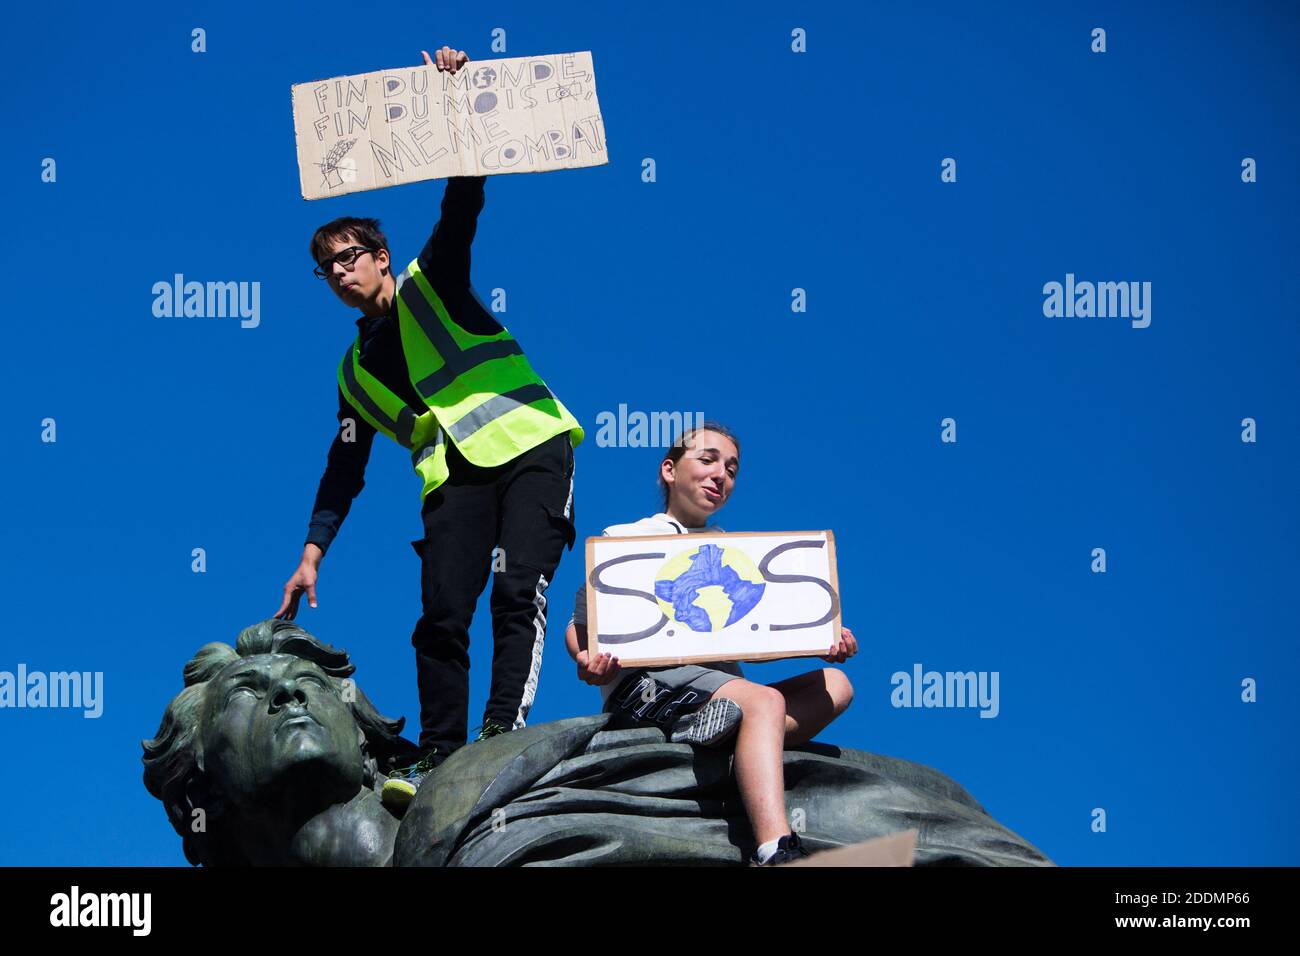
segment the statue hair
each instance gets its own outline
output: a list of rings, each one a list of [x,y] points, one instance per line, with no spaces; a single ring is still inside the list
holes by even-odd
[[[356,670],[346,651],[335,650],[291,621],[272,618],[243,629],[234,647],[218,641],[203,645],[183,668],[184,689],[168,704],[155,737],[143,742],[144,783],[150,794],[160,800],[175,831],[181,836],[186,859],[195,866],[246,865],[233,840],[223,838],[221,820],[227,808],[198,764],[195,749],[209,681],[225,666],[242,658],[265,654],[289,654],[316,664],[328,677],[342,700],[345,681]],[[371,788],[381,773],[416,757],[415,746],[399,735],[406,719],[390,719],[381,714],[355,684],[352,701],[346,702],[364,737],[362,748],[364,785]],[[194,810],[204,809],[204,832],[194,832]]]

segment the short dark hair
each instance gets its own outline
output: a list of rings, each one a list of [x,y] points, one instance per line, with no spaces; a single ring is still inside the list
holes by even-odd
[[[671,447],[660,459],[660,466],[663,460],[670,460],[676,465],[691,445],[690,439],[696,434],[703,431],[712,431],[731,440],[736,447],[738,456],[740,451],[740,443],[737,437],[728,427],[714,420],[708,420],[695,427],[686,429],[675,439]],[[663,479],[661,469],[658,478],[663,500],[663,505],[666,511],[669,503],[670,487]]]
[[[376,250],[389,249],[386,237],[380,229],[379,219],[346,216],[337,218],[317,229],[310,242],[310,253],[314,263],[318,265],[329,252],[332,244],[341,239],[351,239],[356,243]]]

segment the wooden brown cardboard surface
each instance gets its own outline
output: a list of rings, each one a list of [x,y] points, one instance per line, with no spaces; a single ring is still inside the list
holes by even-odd
[[[590,51],[563,54],[470,61],[453,74],[425,65],[395,68],[292,85],[291,95],[302,198],[317,199],[436,178],[544,171],[601,165],[609,162]]]

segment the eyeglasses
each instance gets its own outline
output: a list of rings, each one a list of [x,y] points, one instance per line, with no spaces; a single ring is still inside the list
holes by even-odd
[[[337,262],[343,265],[347,272],[353,271],[357,258],[364,253],[374,253],[376,249],[353,245],[326,259],[312,271],[319,279],[327,279],[333,272],[333,264]]]

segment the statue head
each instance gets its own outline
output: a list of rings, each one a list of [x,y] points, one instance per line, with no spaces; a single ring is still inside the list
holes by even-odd
[[[143,742],[144,786],[163,803],[172,826],[182,838],[186,857],[192,864],[228,865],[246,862],[222,823],[253,820],[270,809],[294,806],[309,814],[349,800],[362,789],[372,789],[384,770],[413,758],[414,746],[398,735],[405,721],[383,717],[349,678],[355,669],[346,653],[326,645],[289,620],[270,619],[241,631],[235,647],[219,642],[205,644],[184,667],[184,689],[169,703],[155,738]]]

